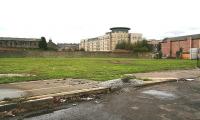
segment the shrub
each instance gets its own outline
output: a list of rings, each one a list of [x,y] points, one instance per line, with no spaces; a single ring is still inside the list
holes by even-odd
[[[85,51],[85,49],[83,48],[81,48],[80,51]]]

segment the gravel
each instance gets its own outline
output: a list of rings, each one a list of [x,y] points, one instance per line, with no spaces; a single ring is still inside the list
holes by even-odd
[[[141,80],[133,79],[132,78],[129,82],[125,83],[120,79],[113,79],[115,80],[111,80],[100,83],[99,86],[104,87],[108,87],[112,89],[116,89],[130,86],[138,85],[143,83],[143,81]]]

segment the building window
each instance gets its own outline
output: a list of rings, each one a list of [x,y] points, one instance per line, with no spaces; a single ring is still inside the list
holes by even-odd
[[[14,45],[17,46],[17,42],[15,40]]]

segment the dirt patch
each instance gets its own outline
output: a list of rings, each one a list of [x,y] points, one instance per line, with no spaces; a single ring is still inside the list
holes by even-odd
[[[0,77],[24,77],[31,76],[35,76],[37,75],[27,74],[16,74],[10,73],[8,74],[0,74]]]
[[[116,64],[126,64],[124,65],[128,64],[132,64],[133,61],[125,61],[115,60],[111,60],[113,61],[108,61],[109,63]]]
[[[200,69],[193,69],[191,70],[174,70],[164,71],[156,72],[140,73],[135,73],[134,76],[138,77],[136,78],[147,79],[157,80],[160,79],[158,80],[170,79],[174,79],[189,78],[193,78],[200,77]]]

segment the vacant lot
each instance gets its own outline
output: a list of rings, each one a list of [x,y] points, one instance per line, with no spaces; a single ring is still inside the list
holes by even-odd
[[[73,106],[69,104],[63,109],[52,112],[40,114],[29,118],[24,118],[24,120],[200,120],[200,109],[199,105],[200,99],[200,92],[199,94],[200,86],[200,80],[196,79],[195,81],[187,81],[173,82],[169,83],[150,86],[139,89],[136,89],[132,87],[124,88],[119,91],[109,94],[102,96],[101,99],[96,99],[92,101],[77,103],[76,102],[77,106]]]
[[[6,76],[0,77],[0,83],[16,82],[20,81],[39,80],[43,79],[62,78],[76,78],[96,80],[108,80],[121,77],[121,75],[131,73],[145,72],[162,70],[179,69],[185,69],[194,68],[196,64],[196,61],[186,60],[161,60],[141,59],[119,58],[0,58],[0,74],[15,74],[13,73],[23,74],[34,75],[32,76],[17,76],[13,77]]]

